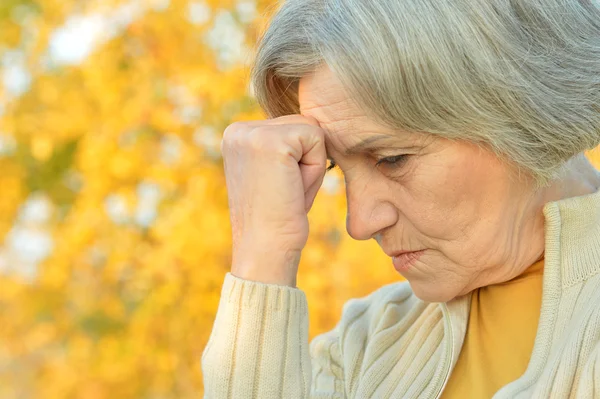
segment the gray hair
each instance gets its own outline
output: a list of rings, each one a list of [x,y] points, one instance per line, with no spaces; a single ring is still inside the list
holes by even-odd
[[[466,140],[483,145],[532,174],[540,185],[545,185],[558,176],[563,165],[574,156],[600,143],[600,7],[596,0],[286,0],[275,14],[259,44],[252,72],[252,86],[258,101],[269,117],[299,113],[298,80],[325,64],[330,68],[357,102],[378,122],[385,126],[410,132],[424,132],[455,140]]]

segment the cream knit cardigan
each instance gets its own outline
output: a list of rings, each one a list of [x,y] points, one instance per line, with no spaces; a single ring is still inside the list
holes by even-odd
[[[334,330],[316,337],[309,346],[307,303],[304,293],[300,289],[245,281],[229,274],[225,277],[219,308],[210,338],[202,358],[206,398],[433,398],[439,397],[457,360],[465,335],[469,311],[470,294],[446,303],[425,303],[414,296],[407,282],[384,286],[365,298],[352,300],[345,305],[340,321]],[[542,305],[539,325],[530,362],[525,373],[496,393],[495,398],[600,398],[600,191],[594,194],[548,203],[544,208],[546,223],[546,247]]]

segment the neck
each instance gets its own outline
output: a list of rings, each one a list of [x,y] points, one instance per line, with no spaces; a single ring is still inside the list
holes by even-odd
[[[583,154],[580,154],[570,160],[565,167],[565,171],[561,177],[553,182],[549,187],[543,189],[544,195],[544,202],[556,201],[569,198],[586,195],[594,193],[600,189],[600,174]]]

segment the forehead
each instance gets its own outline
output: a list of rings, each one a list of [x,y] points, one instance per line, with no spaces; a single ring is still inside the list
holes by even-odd
[[[328,67],[325,66],[318,69],[313,73],[302,78],[299,83],[298,95],[301,114],[314,117],[322,123],[330,122],[350,116],[360,116],[360,109],[350,97],[345,89],[339,80]]]
[[[331,145],[346,147],[351,146],[375,134],[380,135],[394,135],[391,131],[373,122],[360,107],[350,96],[338,78],[325,66],[300,80],[298,95],[301,114],[315,118],[326,132],[326,139]]]
[[[343,150],[367,143],[376,138],[380,139],[392,140],[395,144],[416,145],[426,138],[426,135],[403,132],[383,126],[377,123],[353,100],[337,77],[325,66],[313,73],[302,78],[299,83],[298,94],[301,115],[314,117],[325,132],[325,138],[328,151],[334,149]],[[380,144],[385,142],[379,141]]]

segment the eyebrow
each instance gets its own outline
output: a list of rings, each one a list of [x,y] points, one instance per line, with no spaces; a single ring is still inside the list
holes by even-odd
[[[353,146],[345,150],[345,154],[348,156],[355,155],[359,153],[374,142],[386,139],[389,139],[389,136],[383,135],[376,135],[378,136],[374,136],[367,138]]]

